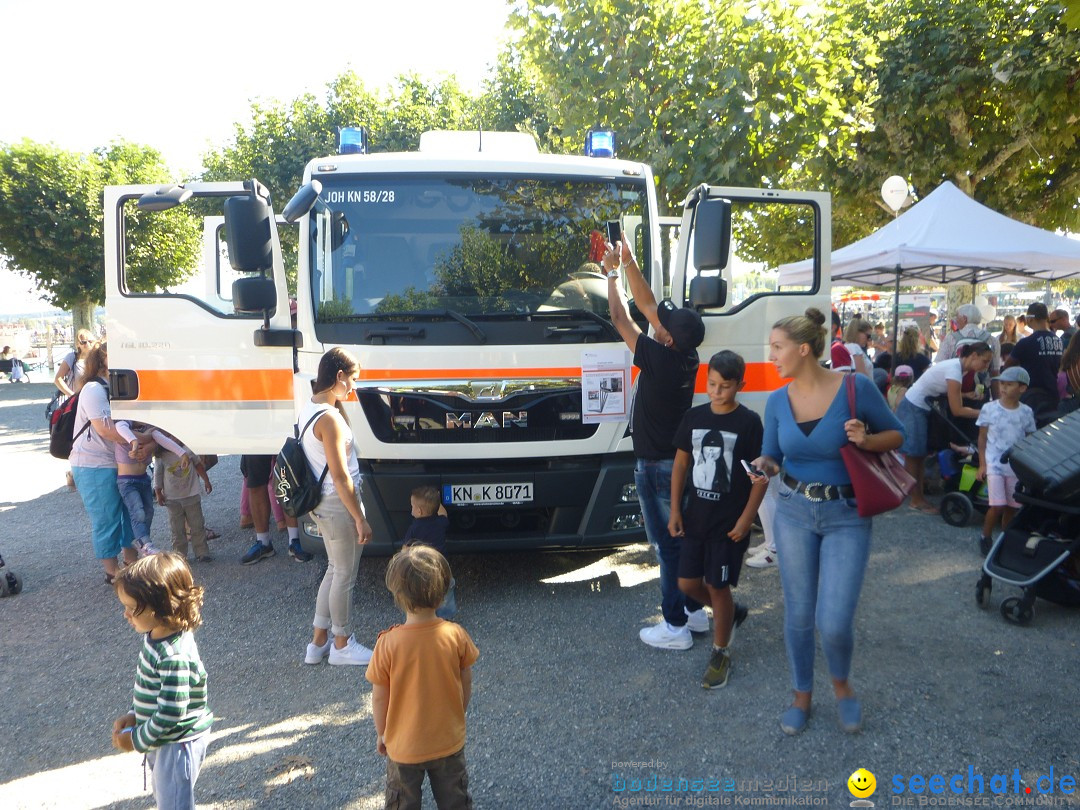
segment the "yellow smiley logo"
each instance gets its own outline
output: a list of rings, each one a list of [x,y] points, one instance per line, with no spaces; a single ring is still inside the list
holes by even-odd
[[[851,774],[847,782],[850,793],[857,798],[865,798],[870,796],[876,791],[876,780],[874,775],[863,767]]]

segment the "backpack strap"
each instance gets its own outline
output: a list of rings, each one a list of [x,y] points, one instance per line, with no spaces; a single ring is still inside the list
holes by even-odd
[[[333,409],[333,406],[328,406],[318,411],[308,420],[303,429],[299,431],[297,438],[297,442],[302,442],[302,437],[309,427],[318,419]],[[318,480],[318,485],[320,490],[328,473],[328,464],[326,464],[323,471]],[[294,424],[294,430],[299,426]]]

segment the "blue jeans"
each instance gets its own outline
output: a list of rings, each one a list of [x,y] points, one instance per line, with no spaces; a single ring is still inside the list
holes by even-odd
[[[812,502],[780,481],[775,522],[778,559],[785,606],[784,626],[785,642],[795,691],[812,692],[816,624],[831,677],[838,680],[849,678],[854,643],[853,621],[869,555],[872,521],[858,515],[854,499]]]
[[[117,484],[120,495],[129,518],[135,539],[140,540],[148,540],[154,512],[154,495],[152,482],[148,475],[137,476],[123,475],[118,476]]]
[[[686,611],[694,612],[702,607],[700,603],[684,595],[678,588],[678,569],[680,550],[680,539],[671,536],[669,531],[671,478],[674,459],[654,461],[637,459],[635,466],[635,483],[647,537],[656,552],[659,564],[662,612],[665,620],[674,627],[684,626],[687,621]]]
[[[151,769],[154,795],[159,810],[196,810],[194,788],[205,757],[209,733],[195,739],[168,744],[147,751],[146,760]]]

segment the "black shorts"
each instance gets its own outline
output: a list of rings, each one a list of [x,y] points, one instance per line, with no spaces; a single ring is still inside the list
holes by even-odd
[[[717,536],[703,540],[687,536],[681,538],[678,574],[679,579],[704,579],[707,585],[717,589],[737,586],[742,565],[749,543],[749,537],[735,543],[725,533],[730,529],[726,529]]]
[[[245,479],[245,486],[249,489],[256,489],[267,486],[270,480],[274,456],[270,455],[241,455],[240,469]]]

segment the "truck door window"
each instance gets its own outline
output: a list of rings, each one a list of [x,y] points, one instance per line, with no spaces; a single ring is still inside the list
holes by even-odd
[[[727,299],[724,306],[706,310],[706,314],[720,314],[738,310],[753,299],[769,295],[809,293],[817,285],[802,277],[799,284],[789,283],[780,273],[780,265],[813,259],[817,224],[815,208],[811,205],[768,201],[732,201],[732,241],[730,261],[722,273],[728,284]],[[690,281],[698,274],[692,264],[694,252],[690,247],[684,294],[688,297]],[[712,275],[717,271],[707,271],[701,275]]]
[[[181,205],[164,211],[142,211],[137,209],[135,198],[122,202],[120,289],[127,296],[185,297],[218,314],[235,316],[231,298],[231,282],[242,275],[231,270],[224,238],[223,196],[196,196]],[[166,264],[154,264],[146,247],[150,240],[173,246]]]

